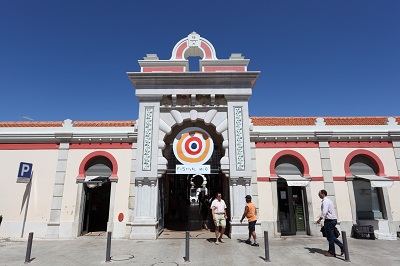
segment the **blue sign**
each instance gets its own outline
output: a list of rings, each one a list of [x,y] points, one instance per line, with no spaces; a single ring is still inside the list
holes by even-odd
[[[18,173],[18,178],[25,178],[30,179],[31,177],[33,165],[32,163],[21,162],[20,165]]]

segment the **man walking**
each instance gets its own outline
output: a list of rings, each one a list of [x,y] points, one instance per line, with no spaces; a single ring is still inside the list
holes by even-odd
[[[325,256],[330,257],[334,257],[336,256],[334,243],[340,247],[342,256],[344,253],[344,245],[335,237],[334,233],[334,229],[337,223],[337,218],[336,213],[334,207],[333,201],[327,197],[327,190],[320,190],[318,196],[322,199],[321,210],[321,214],[319,218],[316,223],[320,224],[321,220],[325,218],[324,226],[328,242],[329,242],[329,249]]]
[[[246,195],[245,200],[246,198],[246,204],[244,212],[240,221],[242,223],[245,217],[247,218],[249,225],[248,223],[248,227],[249,233],[248,238],[245,242],[252,245],[252,246],[256,246],[258,247],[259,245],[257,241],[255,229],[255,225],[257,220],[256,214],[257,216],[256,206],[251,202],[252,198],[250,195]],[[251,236],[253,237],[254,241],[255,242],[251,243]]]
[[[218,191],[216,199],[214,199],[211,205],[212,215],[215,225],[215,232],[216,240],[215,244],[218,245],[219,243],[223,243],[225,242],[222,238],[223,235],[225,231],[226,225],[226,220],[227,216],[226,211],[227,207],[224,200],[222,199],[222,195]],[[219,227],[221,227],[221,231],[219,231]]]

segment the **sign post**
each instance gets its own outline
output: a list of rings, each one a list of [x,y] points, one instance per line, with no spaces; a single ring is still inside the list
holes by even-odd
[[[21,235],[21,238],[23,238],[25,226],[27,215],[31,191],[33,174],[32,167],[33,169],[33,164],[29,163],[21,162],[20,165],[18,173],[17,183],[28,183],[27,186],[27,190],[28,190],[24,217]]]

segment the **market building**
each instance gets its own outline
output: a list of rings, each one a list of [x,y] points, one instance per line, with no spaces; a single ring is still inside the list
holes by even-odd
[[[128,77],[133,84],[139,104],[139,116],[137,121],[76,121],[42,122],[30,121],[0,122],[0,160],[1,164],[0,213],[3,217],[0,229],[0,237],[20,237],[23,231],[35,232],[37,238],[75,238],[90,232],[113,231],[113,238],[142,239],[157,239],[166,229],[178,231],[198,230],[193,224],[198,222],[189,208],[196,208],[199,195],[221,192],[228,206],[229,221],[227,233],[232,238],[247,236],[247,225],[240,223],[245,195],[251,195],[258,209],[257,232],[268,231],[271,236],[294,235],[322,236],[315,222],[320,212],[319,190],[326,189],[336,205],[340,229],[350,234],[354,225],[373,225],[377,239],[395,239],[400,223],[400,117],[249,117],[249,100],[260,72],[248,70],[249,60],[240,54],[232,54],[229,59],[218,59],[214,47],[208,40],[193,32],[175,44],[170,60],[161,60],[153,53],[139,60],[140,72],[127,72]],[[201,57],[199,71],[190,71],[188,57]]]

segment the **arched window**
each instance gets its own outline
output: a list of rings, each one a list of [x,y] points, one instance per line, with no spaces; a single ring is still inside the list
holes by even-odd
[[[113,165],[112,167],[112,162],[107,158],[103,156],[96,156],[89,160],[85,167],[86,176],[93,176],[110,177],[112,173]]]
[[[356,207],[357,219],[361,220],[365,220],[381,219],[385,218],[383,197],[382,188],[376,187],[371,186],[371,181],[364,177],[372,176],[376,176],[378,172],[377,164],[368,157],[364,155],[356,155],[351,159],[349,167],[352,175],[356,177],[353,182],[353,185],[356,203]]]
[[[304,171],[304,169],[302,163],[293,156],[287,155],[280,157],[277,161],[275,165],[275,171],[277,175],[302,175]]]
[[[110,153],[103,151],[96,151],[87,155],[81,162],[79,168],[79,173],[77,177],[77,182],[82,182],[86,180],[88,176],[103,176],[108,178],[112,181],[117,181],[118,177],[117,175],[118,169],[118,164],[115,158]]]
[[[376,164],[369,158],[363,155],[358,155],[354,157],[353,157],[350,162],[350,170],[353,175],[375,175],[379,172],[378,171]]]

